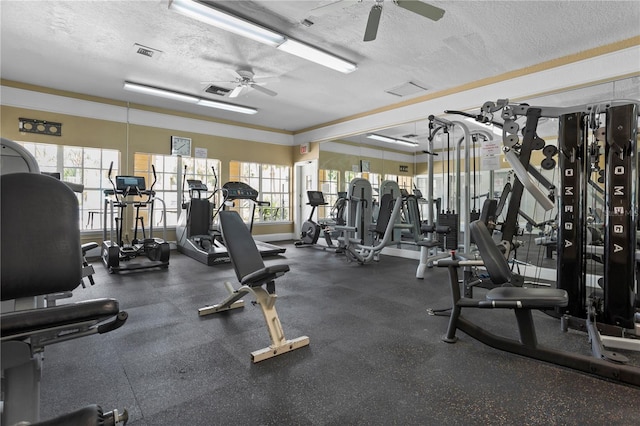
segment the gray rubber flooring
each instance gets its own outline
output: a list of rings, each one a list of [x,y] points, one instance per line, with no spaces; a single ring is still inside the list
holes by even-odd
[[[450,307],[446,269],[428,269],[424,280],[415,279],[417,261],[385,256],[378,263],[362,266],[347,262],[344,257],[311,248],[298,249],[286,242],[286,255],[266,259],[266,264],[289,263],[291,271],[276,282],[278,298],[276,306],[287,337],[310,336],[310,346],[252,365],[249,352],[268,346],[269,338],[260,309],[248,303],[244,309],[200,318],[196,309],[222,300],[227,293],[223,281],[237,282],[230,264],[209,267],[173,251],[169,269],[110,276],[96,259],[96,286],[76,291],[72,301],[113,296],[130,315],[126,324],[117,330],[46,347],[42,380],[42,419],[47,418],[93,403],[130,412],[130,426],[173,425],[486,425],[637,425],[640,421],[640,390],[551,365],[492,349],[459,332],[460,341],[452,345],[441,342],[449,318],[428,315],[427,309]],[[540,343],[589,354],[587,336],[578,332],[561,333],[557,319],[535,312]],[[505,336],[516,336],[516,323],[511,311],[467,310],[465,316]]]

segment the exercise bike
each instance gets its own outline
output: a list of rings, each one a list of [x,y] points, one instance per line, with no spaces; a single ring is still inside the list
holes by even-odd
[[[153,237],[153,205],[156,200],[161,201],[163,205],[163,218],[166,232],[166,210],[161,199],[157,198],[153,189],[157,180],[155,168],[152,164],[154,180],[150,188],[146,189],[144,176],[116,176],[116,183],[111,177],[113,163],[111,163],[108,174],[113,189],[105,191],[103,242],[102,247],[102,259],[106,268],[112,273],[130,270],[156,268],[167,268],[169,264],[170,246],[165,239]],[[133,205],[136,212],[134,234],[131,244],[125,243],[123,239],[124,213],[128,205]],[[145,235],[144,219],[140,214],[140,208],[147,208],[149,212],[149,238]],[[142,255],[146,256],[146,260],[138,262],[128,262]],[[111,219],[111,225],[109,231],[109,238],[107,238],[107,214]],[[147,196],[146,200],[127,200],[131,196],[136,196],[140,198]],[[142,232],[142,238],[138,239],[138,223]],[[118,209],[118,216],[114,218],[114,207]],[[114,231],[117,241],[113,241]]]
[[[317,207],[319,206],[328,204],[324,199],[323,193],[320,191],[307,191],[308,203],[312,208],[308,219],[302,224],[300,240],[295,242],[295,247],[308,247],[317,245],[321,230],[322,231],[327,245],[326,247],[322,246],[317,246],[317,247],[333,249],[339,249],[333,243],[330,232],[329,225],[325,223],[318,223],[313,220],[313,216]]]

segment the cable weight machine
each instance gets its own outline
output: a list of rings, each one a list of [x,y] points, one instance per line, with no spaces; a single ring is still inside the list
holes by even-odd
[[[482,113],[487,120],[494,112],[501,110],[507,128],[519,116],[527,116],[527,126],[523,132],[524,140],[520,145],[516,133],[504,134],[505,153],[520,151],[519,164],[514,164],[517,177],[516,183],[530,189],[531,177],[527,172],[528,162],[521,152],[528,147],[527,141],[539,150],[540,144],[531,133],[540,117],[559,118],[558,150],[542,149],[547,167],[552,164],[550,157],[557,153],[560,172],[557,256],[557,287],[567,291],[569,298],[568,307],[557,310],[557,315],[561,316],[563,329],[573,328],[589,332],[594,356],[624,363],[624,357],[603,347],[622,348],[640,350],[639,340],[623,338],[640,336],[637,282],[637,229],[638,193],[637,151],[638,102],[622,100],[569,107],[537,107],[509,104],[507,100],[500,100],[496,103],[488,102],[483,106]],[[598,170],[603,163],[604,202],[605,218],[603,246],[594,246],[588,242],[588,214],[586,194],[593,170]],[[586,257],[595,254],[601,255],[604,266],[603,278],[599,280],[602,290],[590,287],[587,281]],[[599,161],[599,142],[604,143],[604,162]],[[508,217],[507,230],[516,228],[513,216]],[[548,202],[533,190],[533,194],[539,202]],[[512,194],[510,208],[517,201]],[[593,142],[589,142],[590,131],[593,135]],[[519,180],[523,176],[524,186]],[[605,127],[599,127],[604,120]]]

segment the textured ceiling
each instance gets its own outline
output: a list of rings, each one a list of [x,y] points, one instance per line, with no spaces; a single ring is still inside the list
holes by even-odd
[[[1,28],[1,77],[5,79],[90,95],[166,108],[276,129],[296,131],[395,104],[412,98],[394,96],[384,91],[410,81],[420,82],[430,90],[412,96],[440,91],[640,35],[640,1],[431,1],[447,13],[435,23],[385,0],[377,40],[366,43],[362,41],[368,13],[374,1],[259,1],[224,1],[211,3],[287,35],[327,50],[358,64],[358,70],[346,75],[169,11],[167,0],[131,1],[0,1]],[[131,93],[121,89],[127,80],[258,108],[259,114],[247,116]],[[205,81],[233,81],[232,70],[252,69],[257,77],[275,77],[265,87],[278,93],[274,98],[254,90],[232,100],[204,93]],[[157,49],[164,53],[153,59],[135,54],[134,42]],[[309,27],[299,24],[305,17],[314,23]],[[221,83],[217,85],[233,88],[232,84]]]

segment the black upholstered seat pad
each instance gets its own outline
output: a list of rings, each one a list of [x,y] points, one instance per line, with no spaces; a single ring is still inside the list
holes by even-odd
[[[119,309],[119,305],[117,300],[108,298],[77,302],[72,304],[56,306],[47,308],[34,309],[3,313],[0,320],[2,337],[8,337],[12,335],[26,333],[33,333],[48,328],[67,325],[89,321],[97,321],[118,315]]]
[[[536,288],[508,287],[498,287],[489,291],[486,295],[486,299],[490,301],[521,301],[524,307],[538,308],[549,307],[556,307],[566,306],[568,302],[568,296],[566,291],[558,289]]]
[[[290,270],[289,266],[285,264],[279,264],[265,267],[249,274],[245,276],[242,280],[242,284],[252,286],[257,285],[261,285],[267,280],[274,279],[278,273],[285,273]]]

